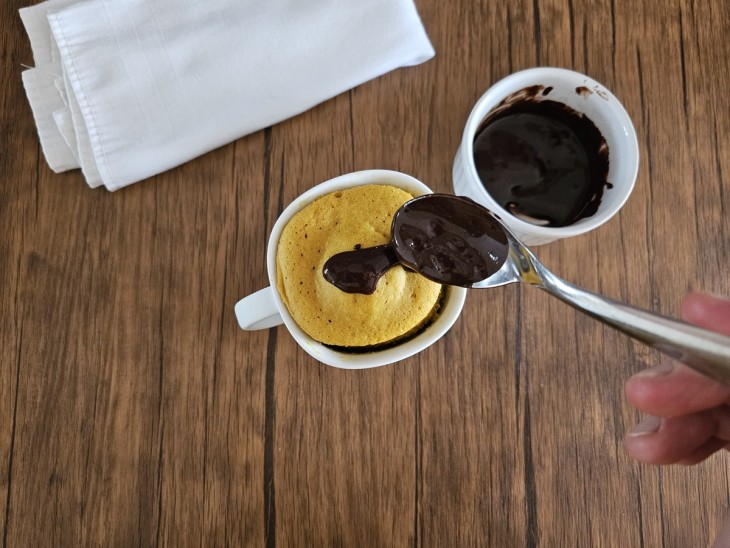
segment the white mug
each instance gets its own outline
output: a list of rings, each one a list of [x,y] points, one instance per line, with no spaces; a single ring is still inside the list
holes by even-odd
[[[391,347],[365,353],[349,353],[331,348],[313,339],[298,326],[290,314],[277,289],[277,276],[276,253],[282,230],[292,217],[304,207],[319,197],[336,191],[367,184],[385,184],[401,188],[415,196],[433,193],[428,187],[414,178],[402,173],[385,170],[367,170],[343,175],[317,185],[294,200],[282,213],[273,227],[267,246],[267,269],[270,286],[245,297],[235,304],[235,314],[241,328],[245,330],[258,330],[277,326],[283,323],[296,341],[306,352],[321,362],[331,366],[349,369],[359,369],[387,365],[414,355],[437,341],[450,329],[460,314],[464,304],[467,289],[459,287],[446,286],[444,300],[434,320],[417,335]]]
[[[619,211],[629,197],[634,187],[638,171],[639,149],[635,129],[627,112],[615,96],[599,83],[585,75],[570,70],[548,67],[540,67],[514,73],[497,82],[477,101],[466,122],[460,147],[457,152],[453,166],[453,186],[456,194],[470,197],[491,211],[527,245],[541,245],[566,237],[576,236],[592,230],[605,223]],[[533,86],[551,88],[548,99],[564,104],[579,113],[585,114],[595,125],[606,141],[609,151],[609,168],[607,180],[612,186],[605,188],[598,210],[593,215],[583,218],[568,226],[557,227],[539,226],[517,218],[497,203],[481,182],[474,161],[473,145],[476,134],[482,123],[496,107],[512,95]]]

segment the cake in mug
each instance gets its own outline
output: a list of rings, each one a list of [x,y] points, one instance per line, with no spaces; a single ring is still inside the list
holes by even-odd
[[[326,345],[368,350],[395,343],[420,331],[432,318],[438,309],[444,287],[398,265],[391,267],[379,281],[375,292],[370,295],[346,293],[328,282],[322,274],[324,263],[333,255],[348,250],[385,244],[390,241],[391,224],[395,211],[414,196],[404,190],[385,184],[368,184],[330,193],[318,198],[295,214],[282,231],[276,254],[278,291],[289,312],[301,329],[314,339]]]

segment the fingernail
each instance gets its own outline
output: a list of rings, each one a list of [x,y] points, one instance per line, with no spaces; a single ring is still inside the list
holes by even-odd
[[[658,366],[647,369],[640,372],[633,376],[640,377],[657,377],[664,376],[668,375],[673,372],[675,367],[672,362],[666,361]]]
[[[629,436],[634,437],[638,437],[642,436],[651,435],[655,433],[659,430],[662,421],[659,417],[649,416],[644,420],[637,425],[629,434]]]

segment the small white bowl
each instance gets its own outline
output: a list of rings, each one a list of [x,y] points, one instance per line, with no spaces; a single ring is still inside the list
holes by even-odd
[[[527,245],[540,245],[564,238],[583,234],[604,224],[620,210],[631,194],[637,177],[639,161],[639,148],[635,130],[629,115],[615,96],[599,83],[585,75],[561,68],[540,67],[514,73],[497,82],[477,101],[466,123],[460,147],[456,154],[453,169],[453,186],[456,194],[470,197],[494,213]],[[611,186],[604,189],[603,197],[596,213],[581,219],[569,226],[559,227],[538,226],[517,218],[498,204],[487,191],[480,180],[474,161],[473,145],[476,134],[482,123],[496,107],[512,95],[533,86],[542,86],[551,89],[545,99],[559,102],[586,116],[594,123],[605,139],[609,149],[609,169],[607,179]]]

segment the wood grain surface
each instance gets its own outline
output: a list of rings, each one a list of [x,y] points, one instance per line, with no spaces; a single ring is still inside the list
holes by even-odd
[[[44,162],[19,74],[33,59],[17,11],[32,0],[7,0],[0,5],[0,95],[2,148],[0,152],[0,535],[3,548],[50,546],[577,546],[696,547],[710,545],[730,510],[730,480],[727,452],[692,468],[640,466],[625,453],[621,439],[640,417],[623,396],[623,382],[633,373],[660,362],[660,355],[528,286],[470,292],[462,316],[445,338],[417,356],[388,367],[348,372],[322,365],[303,352],[283,328],[243,333],[234,321],[233,304],[267,283],[264,259],[267,235],[281,210],[300,193],[321,181],[354,170],[385,167],[410,173],[438,191],[451,191],[451,166],[470,107],[492,83],[513,71],[539,65],[563,66],[587,73],[613,90],[631,114],[640,140],[641,164],[635,192],[620,214],[595,232],[539,248],[538,255],[555,273],[586,288],[675,317],[683,294],[694,289],[730,296],[730,6],[726,0],[605,0],[415,1],[438,56],[424,64],[391,72],[289,120],[246,137],[170,171],[115,193],[89,189],[78,172],[53,174]]]

